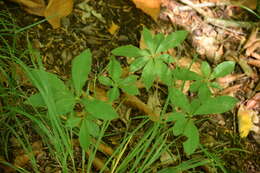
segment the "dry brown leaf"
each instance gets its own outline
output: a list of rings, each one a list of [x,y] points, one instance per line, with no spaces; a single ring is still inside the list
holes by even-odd
[[[144,12],[149,15],[156,21],[158,16],[160,12],[160,10],[161,0],[132,0],[136,6],[136,7],[140,9]]]
[[[60,19],[68,15],[72,12],[73,6],[73,0],[50,0],[46,9],[44,13],[44,15],[47,19],[48,21],[52,26],[55,29],[60,27]]]
[[[44,16],[44,12],[46,7],[45,2],[44,0],[10,0],[17,3],[18,3],[23,6],[24,10],[31,14],[37,15],[40,16]]]

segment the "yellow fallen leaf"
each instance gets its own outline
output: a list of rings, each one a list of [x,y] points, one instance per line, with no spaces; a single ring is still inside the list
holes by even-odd
[[[161,0],[132,0],[136,6],[136,7],[140,9],[144,12],[149,15],[156,21],[158,16],[160,12],[160,10]]]
[[[44,15],[47,19],[48,21],[52,26],[55,29],[59,27],[60,27],[60,19],[68,15],[72,12],[73,6],[73,0],[49,0],[48,6],[47,7],[44,13]]]
[[[249,132],[253,129],[254,125],[252,119],[256,114],[256,112],[251,109],[245,109],[247,108],[243,105],[242,104],[239,108],[238,113],[237,113],[239,129],[240,137],[244,138],[248,136]]]
[[[108,32],[112,35],[113,35],[118,31],[119,27],[120,26],[116,25],[113,21],[109,29],[108,28]]]

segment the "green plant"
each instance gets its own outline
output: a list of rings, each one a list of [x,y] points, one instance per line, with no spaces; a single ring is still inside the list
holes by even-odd
[[[115,49],[111,52],[117,56],[133,57],[134,61],[130,65],[130,72],[134,73],[142,69],[141,80],[144,84],[147,90],[150,89],[154,82],[157,78],[168,87],[167,98],[161,114],[161,120],[153,124],[151,128],[146,131],[143,138],[126,158],[119,164],[119,159],[113,167],[113,171],[126,171],[129,164],[135,158],[131,171],[143,172],[148,169],[160,156],[165,150],[166,142],[169,131],[175,136],[184,136],[188,139],[183,142],[183,147],[186,154],[193,154],[199,145],[199,132],[196,126],[196,119],[197,115],[213,114],[226,112],[233,108],[237,99],[227,96],[216,96],[211,92],[212,88],[221,88],[213,80],[231,73],[234,69],[235,63],[228,61],[220,64],[212,70],[207,62],[202,62],[201,69],[201,75],[191,71],[189,68],[180,67],[177,60],[165,52],[171,48],[178,46],[185,38],[188,32],[184,31],[178,31],[166,36],[162,34],[152,35],[150,31],[145,28],[142,33],[147,48],[141,49],[131,45],[122,46]],[[100,141],[110,121],[119,117],[117,113],[110,103],[119,98],[120,94],[120,90],[125,93],[136,96],[139,92],[136,83],[138,76],[134,75],[123,76],[122,67],[113,55],[108,65],[108,77],[103,75],[99,76],[99,82],[104,85],[111,87],[107,93],[110,102],[102,101],[90,95],[88,90],[83,90],[89,80],[88,76],[91,70],[92,60],[91,53],[88,48],[72,60],[71,82],[65,83],[54,74],[45,71],[40,59],[36,68],[30,68],[21,61],[17,60],[26,72],[32,83],[40,91],[27,98],[26,103],[36,107],[41,107],[46,108],[47,121],[51,128],[51,134],[46,126],[45,128],[43,123],[39,123],[43,132],[53,148],[58,154],[58,161],[62,164],[64,172],[68,172],[68,167],[67,162],[69,156],[73,161],[73,151],[71,141],[71,134],[77,134],[83,151],[88,150],[95,145],[94,153],[89,160],[87,171],[90,171],[91,165],[96,149],[96,144],[92,143],[92,138],[96,138]],[[183,88],[186,81],[192,81],[189,91],[195,96],[189,97],[183,93]],[[157,153],[155,155],[145,154],[149,147]],[[158,134],[169,124],[171,128],[162,134]],[[124,144],[128,143],[134,133],[126,137]],[[103,120],[103,125],[101,129],[97,122],[98,119]],[[208,160],[195,160],[200,164],[208,163]],[[116,153],[125,152],[124,145]],[[24,113],[27,116],[37,123],[36,119]],[[174,70],[168,67],[174,62]],[[61,117],[65,117],[66,121],[62,121]],[[177,81],[182,81],[181,87]],[[77,110],[76,107],[80,107],[83,110]],[[81,168],[84,170],[84,160]],[[139,163],[143,158],[144,164]],[[192,167],[197,164],[191,163]]]
[[[152,85],[155,79],[159,77],[164,83],[169,84],[170,79],[170,70],[167,65],[175,60],[168,54],[164,52],[168,50],[177,46],[181,44],[181,42],[185,39],[187,35],[187,31],[177,31],[165,37],[162,33],[160,33],[154,36],[151,33],[148,29],[144,28],[142,33],[144,40],[145,44],[148,48],[140,49],[132,45],[128,45],[119,47],[113,50],[112,49],[112,53],[117,56],[123,56],[131,58],[135,58],[133,62],[131,63],[130,68],[130,72],[135,72],[142,69],[142,73],[141,78],[146,88],[149,89]]]
[[[235,98],[227,96],[213,96],[211,92],[211,88],[221,88],[216,82],[211,82],[216,78],[224,76],[231,73],[234,69],[235,63],[230,61],[224,62],[220,64],[212,70],[207,62],[202,62],[201,68],[202,76],[196,73],[191,71],[187,68],[179,67],[177,63],[175,70],[167,67],[170,63],[176,62],[178,61],[168,54],[164,53],[165,51],[178,45],[185,39],[187,32],[185,31],[177,31],[165,37],[161,34],[153,36],[150,31],[145,28],[142,33],[147,48],[143,49],[140,49],[131,45],[122,46],[117,48],[112,51],[113,54],[118,56],[133,57],[136,59],[130,64],[130,71],[134,72],[143,68],[141,79],[148,90],[151,87],[157,76],[168,86],[168,98],[171,102],[173,112],[161,115],[163,117],[167,116],[167,122],[171,121],[176,122],[172,128],[174,136],[184,135],[188,139],[183,143],[184,151],[188,154],[192,154],[199,145],[199,133],[197,128],[193,119],[194,116],[199,115],[223,113],[232,109],[237,101]],[[194,82],[190,87],[190,92],[193,92],[198,96],[193,98],[188,98],[182,91],[184,83],[189,80]],[[183,81],[182,87],[177,86],[176,81],[179,80]]]
[[[175,122],[175,123],[172,129],[175,136],[183,135],[188,139],[183,143],[184,151],[188,154],[192,154],[198,148],[199,144],[199,133],[194,121],[193,117],[199,115],[214,114],[218,114],[226,112],[232,109],[238,100],[229,96],[213,96],[211,92],[211,87],[220,88],[220,86],[216,83],[210,81],[216,78],[225,76],[233,71],[235,63],[230,61],[228,61],[220,64],[212,71],[210,67],[207,62],[202,62],[201,69],[202,74],[201,76],[193,72],[188,69],[182,68],[177,68],[173,70],[173,78],[177,80],[184,80],[182,81],[191,80],[195,82],[190,86],[189,91],[194,93],[197,97],[189,98],[183,93],[181,89],[176,86],[169,87],[169,98],[172,104],[172,109],[175,110],[171,113],[168,113],[168,117],[166,121],[171,121]]]
[[[112,57],[108,66],[108,72],[110,77],[102,76],[99,77],[99,82],[104,85],[112,87],[108,92],[108,97],[111,102],[118,98],[120,95],[120,93],[119,89],[122,89],[123,91],[124,92],[131,95],[138,95],[139,93],[139,91],[136,85],[136,83],[138,76],[134,75],[130,75],[125,78],[121,78],[122,73],[122,69],[119,62],[113,57]]]

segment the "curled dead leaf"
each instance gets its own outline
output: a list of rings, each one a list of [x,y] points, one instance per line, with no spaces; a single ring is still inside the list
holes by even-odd
[[[73,0],[50,0],[46,9],[44,13],[44,15],[47,19],[48,21],[52,26],[55,29],[60,27],[60,19],[68,15],[72,12],[73,6]]]

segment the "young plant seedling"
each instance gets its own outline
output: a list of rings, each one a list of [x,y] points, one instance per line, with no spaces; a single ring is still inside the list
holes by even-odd
[[[72,64],[72,81],[73,87],[70,91],[63,81],[62,81],[54,74],[44,71],[43,68],[39,69],[32,69],[25,66],[24,67],[32,82],[37,88],[40,92],[35,94],[28,98],[26,102],[36,107],[46,107],[49,109],[51,106],[55,112],[55,116],[59,118],[59,116],[63,115],[67,116],[66,127],[70,128],[79,127],[79,139],[81,147],[85,150],[87,150],[92,141],[90,137],[98,137],[99,133],[99,126],[95,122],[96,119],[100,119],[106,121],[114,119],[118,117],[118,115],[114,108],[108,103],[88,96],[86,97],[82,97],[83,89],[88,80],[88,76],[90,72],[92,63],[92,57],[91,53],[88,48],[79,55],[73,59]],[[76,116],[77,112],[74,111],[75,105],[80,104],[84,109],[84,111],[80,113],[84,116],[80,117]]]
[[[136,85],[136,83],[138,76],[134,75],[130,75],[125,78],[121,78],[122,73],[122,69],[120,63],[113,57],[112,57],[108,66],[108,69],[109,77],[104,76],[100,76],[99,78],[99,82],[104,85],[111,87],[108,92],[108,97],[110,102],[111,102],[117,99],[120,95],[120,93],[119,89],[120,89],[124,92],[131,95],[138,95],[139,93],[139,91]]]
[[[153,85],[153,83],[157,77],[161,79],[165,84],[169,84],[170,69],[168,68],[168,64],[174,61],[173,57],[168,54],[164,53],[166,51],[179,45],[183,42],[187,35],[187,31],[177,31],[165,37],[162,33],[156,35],[152,35],[148,29],[144,28],[142,32],[142,36],[143,36],[146,48],[140,49],[132,45],[128,45],[119,47],[113,50],[112,49],[112,53],[117,56],[124,56],[128,58],[134,58],[134,60],[130,66],[130,72],[135,72],[142,69],[141,79],[145,86],[147,90]]]
[[[230,110],[234,107],[238,100],[229,96],[213,96],[209,88],[219,86],[214,83],[210,81],[212,80],[221,77],[231,73],[234,69],[235,63],[230,61],[228,61],[220,64],[212,71],[208,63],[203,62],[201,66],[202,76],[183,68],[178,68],[173,71],[173,75],[175,79],[182,80],[196,80],[190,87],[190,91],[197,93],[197,97],[190,99],[178,88],[174,87],[169,87],[169,94],[170,100],[172,104],[173,111],[168,118],[167,121],[174,121],[175,123],[173,127],[173,134],[176,136],[182,135],[187,137],[187,140],[183,144],[184,150],[188,155],[193,153],[199,145],[199,133],[197,128],[192,117],[199,115],[214,114],[218,114],[226,112]]]

